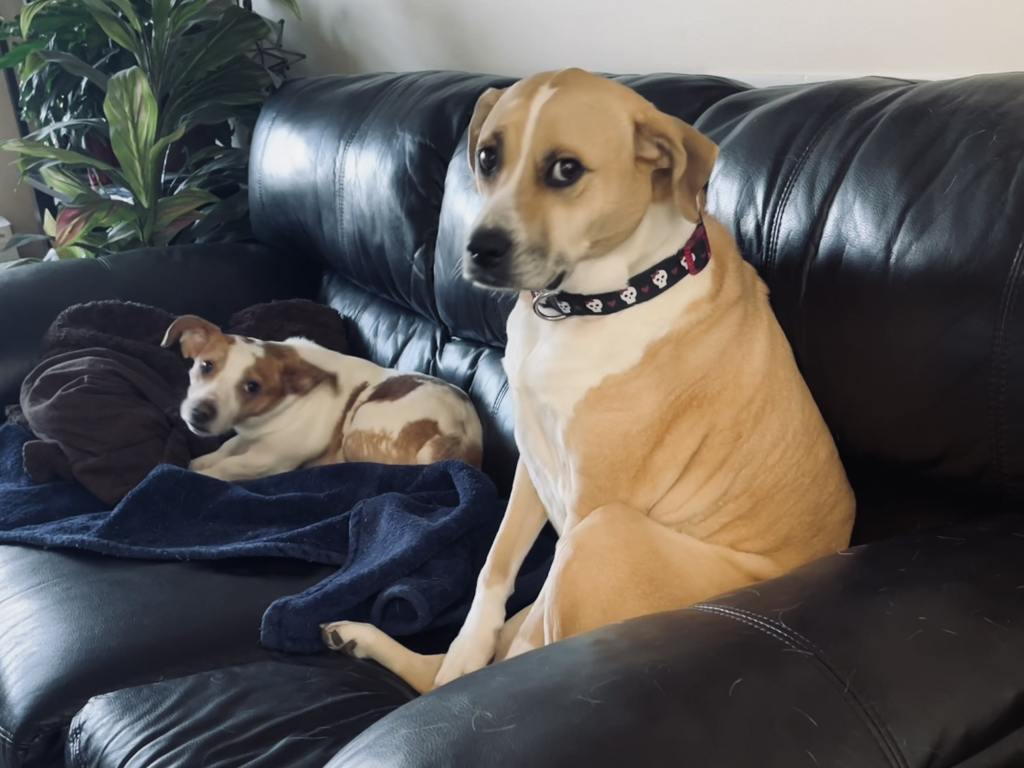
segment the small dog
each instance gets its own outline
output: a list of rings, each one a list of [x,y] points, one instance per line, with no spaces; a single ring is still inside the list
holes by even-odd
[[[162,344],[165,348],[179,342],[183,357],[194,359],[188,392],[179,412],[191,431],[202,436],[237,433],[218,450],[191,461],[190,469],[227,481],[247,480],[298,468],[344,462],[373,462],[393,464],[424,464],[454,458],[479,467],[482,456],[482,429],[477,413],[465,393],[444,381],[423,375],[398,373],[365,360],[335,352],[302,338],[290,338],[282,344],[223,334],[217,326],[195,315],[177,317],[167,330]]]
[[[464,274],[476,283],[520,292],[509,319],[505,366],[516,407],[515,434],[520,456],[509,505],[482,571],[468,616],[447,655],[415,655],[371,625],[338,621],[323,628],[326,643],[381,662],[422,692],[497,661],[616,621],[682,607],[767,579],[849,545],[855,502],[834,442],[798,370],[791,348],[770,308],[766,286],[741,256],[728,230],[703,212],[702,196],[718,154],[714,143],[691,126],[663,112],[624,85],[577,69],[533,77],[481,96],[469,126],[469,161],[485,201],[469,242]],[[552,567],[535,604],[506,621],[505,606],[523,559],[548,520],[560,535]]]

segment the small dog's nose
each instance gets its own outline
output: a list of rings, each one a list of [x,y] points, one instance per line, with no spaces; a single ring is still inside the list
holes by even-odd
[[[217,414],[217,409],[215,404],[210,401],[201,401],[192,408],[189,419],[193,425],[199,427],[207,425],[215,419]]]
[[[506,232],[500,229],[490,228],[484,228],[474,232],[468,244],[467,249],[474,264],[483,268],[490,268],[495,266],[507,257],[512,247],[512,240]]]

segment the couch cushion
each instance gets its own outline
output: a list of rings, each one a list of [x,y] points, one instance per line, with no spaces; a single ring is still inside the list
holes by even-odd
[[[68,737],[65,763],[68,768],[148,768],[152,766],[202,766],[206,768],[258,767],[321,768],[335,752],[371,724],[412,698],[415,693],[393,676],[381,674],[377,666],[351,658],[332,659],[320,657],[278,658],[234,666],[130,688],[92,698],[74,719]]]
[[[260,618],[267,605],[279,596],[297,593],[324,577],[332,569],[283,560],[246,560],[214,564],[146,562],[0,545],[0,738],[0,765],[10,768],[54,765],[62,754],[69,720],[90,697],[125,687],[218,667],[266,660],[272,656],[259,646]],[[346,659],[333,657],[324,663],[344,670],[350,667]],[[391,676],[374,666],[366,675]]]
[[[774,308],[846,461],[869,467],[887,467],[1017,499],[1024,498],[1024,304],[1019,295],[1024,278],[1024,190],[1019,170],[1024,164],[1020,126],[1024,116],[1024,74],[1006,74],[930,83],[874,78],[755,90],[718,78],[677,75],[621,78],[663,109],[692,122],[718,142],[722,150],[709,190],[709,209],[734,230],[742,252],[760,271],[771,289]],[[467,232],[479,205],[465,158],[465,128],[479,92],[508,79],[452,73],[408,73],[332,78],[289,84],[266,106],[257,129],[252,170],[257,228],[272,242],[310,242],[351,287],[418,315],[434,327],[433,369],[448,339],[460,339],[469,358],[482,348],[502,348],[510,297],[474,288],[461,279],[460,263]],[[511,431],[494,431],[505,443],[504,454],[514,455]],[[508,401],[478,402],[488,412],[510,408]],[[399,331],[388,342],[394,349],[412,338]],[[512,423],[506,414],[493,423]]]

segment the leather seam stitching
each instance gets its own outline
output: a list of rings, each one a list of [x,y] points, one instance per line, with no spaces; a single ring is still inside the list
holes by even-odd
[[[1006,416],[1006,395],[1008,384],[1009,359],[1008,354],[1008,326],[1016,301],[1018,283],[1024,263],[1024,237],[1022,237],[1009,269],[1002,293],[999,320],[993,342],[992,365],[990,380],[990,411],[992,420],[993,458],[996,474],[1002,485],[1008,485],[1009,481],[1005,467],[1005,454],[1008,431]]]
[[[771,225],[767,250],[763,267],[765,278],[769,276],[776,260],[778,242],[781,236],[782,220],[790,198],[795,187],[796,181],[807,161],[811,152],[821,140],[826,132],[838,120],[838,110],[832,120],[826,120],[813,135],[805,147],[788,177],[778,206]]]
[[[753,622],[755,626],[766,632],[773,630],[789,638],[785,641],[791,647],[809,652],[834,682],[839,683],[842,678],[819,647],[801,634],[790,628],[769,618],[741,609],[715,604],[703,603],[692,606],[697,610],[727,617],[744,623]],[[900,768],[909,768],[909,764],[899,748],[892,734],[872,706],[857,693],[847,682],[844,688],[844,694],[861,714],[878,746],[891,765]]]
[[[339,247],[345,249],[345,228],[344,223],[345,207],[344,198],[347,157],[351,146],[356,140],[372,117],[378,111],[383,100],[395,88],[399,81],[398,78],[373,97],[373,102],[350,132],[335,162],[336,175],[335,207],[338,212],[337,227]]]

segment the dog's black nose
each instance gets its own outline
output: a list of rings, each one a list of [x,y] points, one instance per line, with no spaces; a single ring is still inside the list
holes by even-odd
[[[507,257],[512,247],[512,240],[506,232],[500,229],[492,228],[483,228],[473,232],[467,247],[471,259],[474,264],[482,268],[493,268]]]
[[[210,401],[201,401],[193,407],[189,415],[189,421],[195,426],[199,427],[206,426],[216,418],[217,414],[217,409],[215,404]]]

